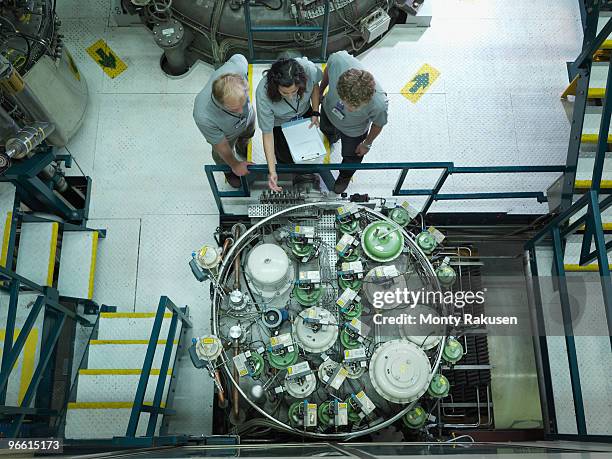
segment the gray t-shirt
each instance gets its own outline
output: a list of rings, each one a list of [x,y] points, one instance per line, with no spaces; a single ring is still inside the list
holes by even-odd
[[[198,127],[208,142],[212,145],[222,142],[224,138],[231,142],[240,136],[250,125],[255,115],[253,107],[248,97],[241,115],[235,114],[226,110],[221,103],[215,100],[212,95],[212,83],[223,74],[234,73],[242,75],[248,80],[248,61],[243,55],[235,54],[226,63],[215,71],[195,100],[193,114],[194,119]]]
[[[264,76],[258,85],[256,92],[257,115],[259,128],[265,133],[272,132],[273,128],[304,114],[310,106],[310,99],[314,86],[318,84],[322,78],[322,72],[320,68],[305,57],[295,59],[304,69],[307,76],[307,84],[304,94],[298,100],[297,96],[290,100],[283,98],[277,102],[273,102],[267,95],[267,86],[266,77]]]
[[[328,90],[323,101],[323,108],[330,122],[339,130],[346,135],[352,137],[357,137],[369,131],[371,122],[382,127],[387,123],[388,107],[388,100],[386,94],[377,81],[375,95],[369,103],[356,111],[350,112],[345,108],[337,92],[337,83],[341,74],[350,69],[366,70],[361,62],[345,51],[339,51],[329,56],[326,67],[329,81]]]

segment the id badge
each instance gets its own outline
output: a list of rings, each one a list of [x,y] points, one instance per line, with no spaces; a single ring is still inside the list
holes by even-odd
[[[345,119],[344,108],[344,104],[341,103],[343,102],[338,101],[335,106],[331,109],[332,113],[341,120]]]

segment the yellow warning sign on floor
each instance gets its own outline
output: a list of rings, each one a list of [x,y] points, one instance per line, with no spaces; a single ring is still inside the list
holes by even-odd
[[[110,78],[115,78],[127,69],[127,65],[119,58],[103,39],[100,39],[88,48],[87,51],[90,56],[103,70]]]
[[[414,103],[417,103],[424,94],[440,75],[439,71],[428,64],[424,64],[407,84],[401,89],[400,93],[409,100]]]

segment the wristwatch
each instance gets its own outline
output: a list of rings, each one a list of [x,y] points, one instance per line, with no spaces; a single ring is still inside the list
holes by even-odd
[[[363,147],[364,145],[369,151],[372,147],[372,144],[370,144],[372,143],[368,144],[362,142]]]
[[[310,116],[315,116],[319,117],[321,116],[320,112],[316,111],[312,111],[312,115]]]

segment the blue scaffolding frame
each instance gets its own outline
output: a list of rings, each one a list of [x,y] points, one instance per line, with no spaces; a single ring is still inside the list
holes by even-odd
[[[328,189],[333,189],[334,179],[331,172],[344,170],[359,171],[383,170],[390,171],[400,171],[399,175],[391,192],[393,196],[428,196],[421,212],[426,213],[435,201],[503,199],[535,199],[539,202],[547,202],[547,196],[542,192],[537,191],[529,192],[497,192],[475,193],[440,193],[448,177],[454,174],[492,174],[515,173],[565,173],[565,166],[500,166],[466,167],[455,166],[453,162],[401,162],[399,163],[368,163],[352,164],[276,165],[277,173],[292,173],[319,174],[324,182]],[[225,217],[233,214],[225,212],[222,200],[226,198],[241,198],[250,197],[250,179],[241,176],[241,188],[230,191],[220,191],[214,175],[215,172],[228,172],[232,170],[226,165],[205,165],[204,169],[216,203],[220,216]],[[403,188],[407,175],[412,170],[441,170],[440,175],[433,187],[429,189],[415,189]],[[267,165],[252,165],[247,168],[253,175],[266,175],[268,171]]]
[[[87,318],[67,308],[58,302],[59,298],[57,291],[53,288],[41,286],[0,265],[0,279],[5,283],[4,288],[8,283],[9,297],[9,302],[7,314],[7,320],[0,373],[0,414],[10,419],[9,425],[5,431],[5,438],[18,438],[25,416],[33,415],[50,417],[56,415],[56,412],[45,407],[30,407],[36,393],[41,382],[48,372],[51,359],[54,354],[59,337],[67,319],[73,319],[87,326],[94,326]],[[41,352],[39,360],[25,394],[19,406],[6,406],[6,392],[10,376],[21,353],[39,314],[48,312],[44,319],[51,318],[44,326],[50,326],[50,330],[41,345]],[[39,293],[16,340],[14,338],[19,295],[21,291],[35,292]]]

